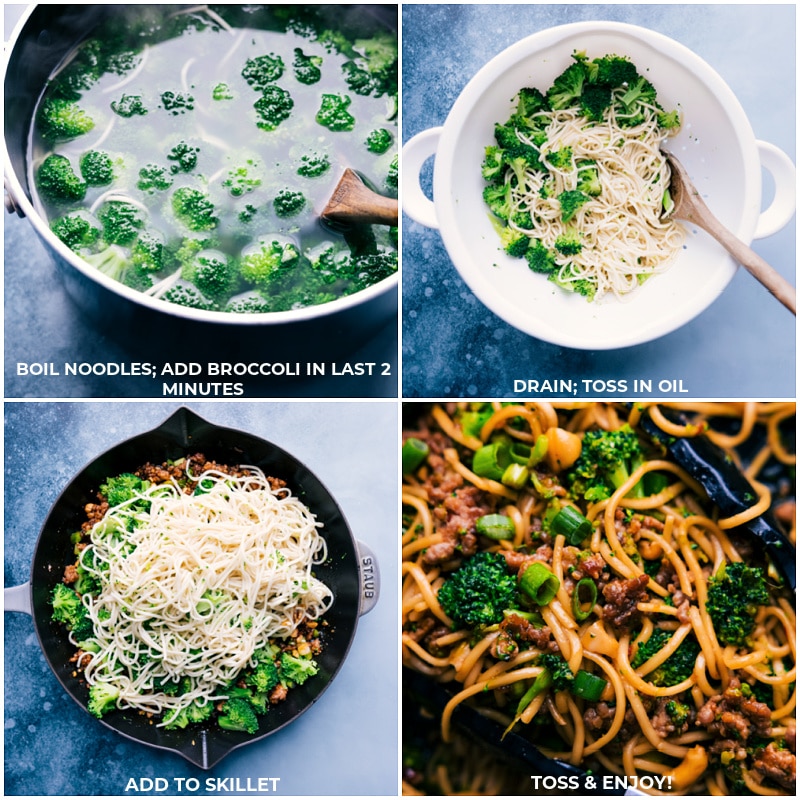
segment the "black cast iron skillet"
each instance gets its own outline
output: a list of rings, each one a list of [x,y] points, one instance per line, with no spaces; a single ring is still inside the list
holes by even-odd
[[[325,617],[329,624],[323,651],[317,658],[320,670],[315,678],[289,692],[286,700],[270,708],[269,714],[259,718],[259,733],[253,736],[240,732],[224,731],[214,726],[191,726],[181,730],[164,730],[134,711],[113,711],[98,722],[114,731],[143,744],[175,752],[205,770],[213,766],[234,749],[264,738],[293,721],[316,702],[340,669],[352,642],[359,616],[373,608],[378,596],[378,573],[376,560],[367,547],[355,541],[337,503],[317,477],[303,464],[281,448],[256,436],[212,424],[186,408],[180,408],[158,427],[114,446],[83,468],[57,499],[43,526],[34,551],[30,582],[5,591],[5,610],[30,612],[47,662],[67,693],[85,710],[89,695],[85,684],[73,675],[74,666],[68,662],[74,651],[63,626],[52,622],[49,598],[54,586],[62,579],[65,565],[75,560],[69,536],[85,521],[84,505],[95,500],[96,491],[107,476],[128,472],[149,461],[156,463],[198,452],[221,463],[255,465],[269,475],[283,479],[323,524],[322,533],[328,544],[328,559],[314,573],[333,590],[334,604]]]
[[[719,447],[703,437],[677,439],[664,433],[645,413],[639,426],[656,442],[665,448],[670,458],[699,482],[724,516],[732,516],[752,506],[754,499],[753,490],[741,471]],[[512,731],[505,735],[503,727],[463,702],[453,711],[453,724],[474,737],[501,757],[530,768],[536,774],[550,776],[586,776],[586,770],[556,759],[547,758],[525,737]],[[796,552],[769,510],[746,523],[740,528],[759,540],[776,567],[786,580],[792,591],[796,591]],[[405,667],[402,676],[404,695],[433,714],[439,714],[452,696],[448,689]],[[425,402],[405,402],[403,406],[403,428],[413,430],[430,410],[432,404]],[[677,425],[687,421],[677,412],[667,409],[662,412]],[[619,794],[596,789],[593,794]]]

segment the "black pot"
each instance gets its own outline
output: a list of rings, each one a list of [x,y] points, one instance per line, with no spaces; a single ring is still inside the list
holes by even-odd
[[[27,170],[27,148],[31,119],[37,101],[50,74],[66,54],[106,16],[123,13],[127,6],[116,4],[96,5],[34,4],[7,47],[9,55],[4,76],[5,114],[5,184],[7,209],[27,218],[58,266],[66,289],[88,319],[129,347],[141,349],[144,360],[153,361],[151,345],[156,343],[165,361],[186,360],[188,354],[201,352],[212,362],[218,353],[226,361],[280,354],[281,360],[339,358],[366,343],[397,314],[397,275],[391,277],[352,296],[309,308],[271,314],[230,314],[186,308],[150,298],[100,274],[67,248],[50,230],[48,224],[33,208]],[[368,16],[383,28],[397,30],[397,6],[352,5],[346,12]],[[169,326],[177,328],[176,336],[168,336]]]
[[[270,708],[269,714],[260,718],[259,734],[254,736],[207,726],[173,730],[160,729],[135,711],[114,711],[95,722],[138,742],[177,753],[203,769],[210,769],[235,748],[263,739],[293,721],[317,701],[342,666],[355,633],[358,617],[371,609],[377,601],[379,576],[375,558],[366,546],[355,541],[336,501],[311,471],[290,454],[268,441],[243,432],[211,424],[183,407],[156,428],[116,445],[83,468],[57,499],[44,524],[35,547],[30,582],[5,591],[5,610],[30,613],[46,660],[65,690],[85,711],[88,700],[87,686],[73,674],[75,666],[68,661],[74,652],[63,626],[51,621],[52,608],[49,599],[53,588],[62,578],[65,565],[74,560],[70,535],[85,520],[84,505],[95,500],[96,489],[108,475],[118,474],[150,461],[158,463],[198,451],[221,463],[257,465],[268,474],[284,479],[292,490],[318,516],[328,548],[328,559],[314,572],[332,590],[335,601],[325,617],[329,624],[325,647],[316,660],[320,669],[316,678],[292,690],[284,701]]]

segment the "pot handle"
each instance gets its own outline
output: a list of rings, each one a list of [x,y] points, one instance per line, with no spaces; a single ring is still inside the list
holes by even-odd
[[[15,213],[20,217],[24,217],[25,213],[16,197],[8,180],[4,176],[4,203],[7,213]]]
[[[4,611],[25,613],[32,616],[31,587],[29,582],[13,587],[4,588]]]
[[[360,588],[360,595],[359,616],[366,614],[373,608],[378,601],[380,582],[378,563],[373,551],[361,541],[357,541],[356,546],[359,562]]]
[[[415,221],[430,228],[438,229],[439,226],[434,204],[423,191],[420,185],[420,174],[423,166],[429,157],[435,155],[443,128],[435,127],[421,132],[413,137],[403,146],[401,160],[402,178],[402,200],[403,210]]]
[[[761,164],[773,177],[775,188],[774,196],[768,208],[763,211],[758,219],[754,235],[755,239],[767,237],[781,230],[789,221],[795,212],[796,206],[796,168],[790,157],[774,144],[759,140],[756,142]]]

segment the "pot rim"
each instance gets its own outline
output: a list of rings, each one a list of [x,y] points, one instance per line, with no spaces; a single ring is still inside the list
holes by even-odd
[[[190,308],[155,299],[113,280],[90,266],[53,234],[46,221],[37,211],[12,166],[4,133],[3,141],[4,179],[5,190],[20,216],[25,216],[48,248],[54,250],[59,257],[83,275],[104,288],[130,301],[155,311],[200,322],[221,323],[237,326],[279,326],[315,319],[324,319],[361,306],[396,291],[399,284],[399,271],[373,285],[353,294],[325,303],[294,310],[263,313],[241,314]],[[6,44],[3,62],[2,81],[5,86],[8,66],[21,34],[39,3],[30,3],[20,18]]]

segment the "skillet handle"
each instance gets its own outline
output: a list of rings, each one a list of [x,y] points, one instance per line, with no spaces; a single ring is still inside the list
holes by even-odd
[[[360,592],[359,616],[366,614],[374,607],[378,600],[380,584],[380,577],[377,559],[371,549],[361,541],[357,541],[356,546],[359,560]]]
[[[31,589],[30,582],[13,587],[4,588],[4,611],[25,613],[32,616],[32,612]]]

